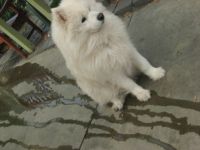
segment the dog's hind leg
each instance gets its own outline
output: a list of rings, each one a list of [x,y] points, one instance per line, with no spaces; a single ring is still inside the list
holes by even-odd
[[[107,84],[103,85],[99,84],[94,84],[84,83],[83,85],[83,82],[79,83],[79,85],[82,90],[96,102],[101,106],[103,106],[110,102],[113,98],[117,97],[118,93],[118,90],[113,88],[112,86]]]

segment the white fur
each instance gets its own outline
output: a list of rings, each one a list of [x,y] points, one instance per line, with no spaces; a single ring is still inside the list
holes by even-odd
[[[60,5],[60,6],[52,10],[52,37],[65,59],[67,65],[81,89],[99,104],[103,105],[109,102],[113,102],[113,107],[119,109],[123,108],[124,96],[120,96],[122,92],[131,93],[137,97],[141,101],[146,101],[150,98],[150,94],[149,90],[144,89],[131,79],[136,71],[139,70],[154,80],[158,80],[164,76],[165,72],[161,67],[157,68],[151,66],[149,62],[142,56],[138,52],[131,42],[127,33],[125,26],[119,17],[115,16],[99,3],[98,3],[93,0],[63,0]],[[105,18],[104,22],[97,20],[97,16],[100,12],[104,14]],[[88,19],[83,24],[81,21],[84,16]]]

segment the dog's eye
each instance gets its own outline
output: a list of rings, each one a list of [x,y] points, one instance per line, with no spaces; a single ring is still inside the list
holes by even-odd
[[[83,17],[81,22],[83,23],[88,19],[86,17]]]

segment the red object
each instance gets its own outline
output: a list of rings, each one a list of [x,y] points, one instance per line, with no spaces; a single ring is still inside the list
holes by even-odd
[[[15,50],[18,54],[24,58],[27,58],[28,55],[26,54],[12,42],[13,41],[1,33],[0,34],[0,44],[4,43],[11,49]]]
[[[22,27],[24,23],[28,23],[31,27],[32,25],[32,29],[31,31],[27,37],[28,38],[30,38],[34,31],[35,30],[41,34],[43,37],[43,31],[29,19],[26,12],[22,10],[15,7],[10,0],[6,0],[0,11],[0,18],[6,11],[10,10],[16,14],[17,16],[16,20],[12,23],[12,27],[17,30],[18,30]],[[1,33],[0,34],[0,44],[5,43],[8,47],[13,49],[18,53],[24,58],[28,57],[27,56],[20,48],[18,48],[10,38]]]

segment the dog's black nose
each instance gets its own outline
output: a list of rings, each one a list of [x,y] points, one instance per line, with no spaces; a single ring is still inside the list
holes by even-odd
[[[104,19],[104,14],[103,13],[99,13],[97,17],[97,18],[99,21],[103,21]]]

